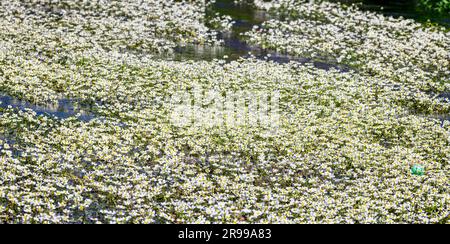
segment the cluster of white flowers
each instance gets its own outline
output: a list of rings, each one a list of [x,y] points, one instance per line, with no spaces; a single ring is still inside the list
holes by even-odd
[[[12,38],[16,44],[27,44],[31,50],[43,52],[57,52],[63,49],[69,49],[73,51],[98,49],[127,51],[132,52],[168,52],[171,48],[184,43],[206,43],[213,44],[218,42],[215,32],[206,27],[206,18],[205,11],[209,2],[205,0],[187,1],[165,0],[122,0],[118,1],[100,0],[92,1],[60,0],[56,1],[48,0],[14,0],[10,1],[1,1],[0,6],[1,25],[3,38]],[[228,25],[226,17],[218,16],[216,18],[224,28]]]
[[[333,63],[345,64],[369,75],[382,77],[414,86],[422,90],[436,93],[445,90],[450,90],[450,40],[450,33],[442,27],[426,27],[422,24],[408,19],[388,17],[376,13],[360,11],[354,6],[348,6],[322,1],[303,1],[284,0],[264,1],[256,0],[255,5],[261,8],[273,11],[278,15],[279,19],[270,20],[247,34],[251,42],[256,43],[266,48],[274,49],[296,55],[322,60]]]
[[[449,223],[450,216],[450,122],[435,117],[433,113],[449,113],[450,103],[431,95],[417,81],[407,84],[402,80],[381,73],[375,77],[366,73],[353,70],[343,73],[335,69],[323,70],[293,62],[282,64],[249,58],[228,62],[222,60],[204,61],[162,61],[141,53],[127,52],[115,48],[117,43],[129,43],[108,27],[106,19],[142,18],[141,10],[135,6],[138,2],[155,3],[155,11],[179,9],[180,13],[202,1],[95,1],[61,1],[30,0],[0,2],[0,90],[20,99],[39,104],[56,103],[62,98],[73,98],[97,117],[89,121],[79,120],[76,116],[64,119],[41,115],[32,110],[3,106],[0,100],[0,223]],[[279,116],[276,131],[268,131],[266,126],[235,123],[227,126],[177,126],[172,123],[173,102],[167,99],[181,91],[191,91],[197,87],[225,94],[244,92],[250,94],[277,93]],[[448,44],[448,34],[424,29],[423,36],[435,36],[429,46]],[[403,21],[382,19],[381,24],[402,32]],[[148,21],[162,25],[178,21],[179,14],[172,14],[165,19]],[[426,167],[422,177],[411,174],[411,166],[416,164]],[[130,28],[128,35],[140,39],[145,32]],[[62,31],[69,26],[85,26],[78,32]],[[57,17],[63,9],[65,17],[55,22],[48,19]],[[430,71],[418,65],[417,74]],[[388,55],[390,49],[380,48],[380,53]],[[345,10],[330,8],[325,13]],[[171,34],[165,33],[162,38],[170,40]],[[53,47],[61,51],[48,54]],[[254,33],[254,39],[266,32]],[[407,57],[399,53],[399,61]],[[91,31],[100,33],[83,36]],[[196,21],[179,25],[188,26]]]

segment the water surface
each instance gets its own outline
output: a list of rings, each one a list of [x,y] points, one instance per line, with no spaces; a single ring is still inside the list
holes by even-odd
[[[72,117],[76,117],[82,121],[89,121],[95,118],[94,114],[87,111],[87,109],[79,105],[76,99],[72,99],[64,98],[59,99],[57,105],[46,105],[48,106],[37,105],[14,97],[0,91],[0,108],[6,108],[10,107],[16,109],[24,111],[24,110],[29,109],[33,110],[38,116],[41,115],[53,117],[60,119],[66,119]]]
[[[417,20],[415,21],[423,22],[430,21],[450,28],[450,16],[443,14],[437,14],[425,12],[417,7],[417,0],[328,0],[331,2],[338,2],[346,4],[358,4],[362,10],[376,12],[380,13],[387,16],[398,17],[402,17]]]

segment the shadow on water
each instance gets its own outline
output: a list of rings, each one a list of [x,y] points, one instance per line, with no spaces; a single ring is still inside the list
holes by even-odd
[[[38,116],[41,115],[55,117],[59,119],[66,119],[72,117],[77,117],[81,121],[88,122],[95,118],[95,115],[87,111],[88,109],[83,107],[79,105],[75,99],[71,99],[63,98],[58,100],[58,104],[54,105],[42,106],[33,104],[13,97],[4,93],[0,93],[0,108],[7,108],[9,107],[20,110],[30,109],[34,111]]]
[[[433,22],[450,28],[450,17],[443,14],[437,14],[426,12],[422,10],[417,7],[417,0],[352,0],[327,0],[333,2],[337,2],[347,4],[358,4],[362,10],[370,11],[380,13],[387,16],[398,17],[402,17],[406,18],[413,19],[420,22],[425,22],[429,20]]]

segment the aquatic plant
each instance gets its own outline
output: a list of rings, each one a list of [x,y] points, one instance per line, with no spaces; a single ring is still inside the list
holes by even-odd
[[[267,48],[324,61],[345,64],[369,75],[381,77],[401,82],[408,86],[413,86],[421,90],[438,94],[443,91],[448,91],[450,82],[450,34],[439,27],[426,28],[421,24],[409,19],[387,17],[376,13],[359,11],[355,6],[348,7],[339,4],[322,1],[299,1],[280,0],[276,1],[255,1],[256,6],[276,12],[280,16],[281,20],[274,19],[263,24],[247,34],[252,42]]]
[[[76,116],[57,118],[31,110],[0,105],[0,223],[447,223],[450,210],[450,122],[433,114],[446,114],[450,109],[449,99],[429,93],[448,87],[446,83],[432,82],[432,78],[448,76],[448,35],[437,30],[422,29],[412,21],[390,19],[370,13],[363,14],[354,9],[346,10],[325,4],[301,5],[289,2],[296,12],[305,7],[311,10],[311,24],[306,36],[313,46],[311,54],[320,53],[336,59],[336,54],[365,52],[374,55],[366,59],[354,60],[344,56],[341,62],[358,65],[348,72],[318,69],[309,64],[291,62],[284,64],[250,58],[229,62],[223,60],[203,61],[168,61],[155,58],[160,39],[169,50],[179,40],[195,43],[215,42],[202,22],[203,1],[112,1],[32,0],[0,2],[0,89],[13,97],[36,104],[57,104],[61,98],[70,98],[88,106],[95,117],[85,122]],[[250,34],[252,41],[300,54],[299,28],[309,21],[293,19],[268,21],[261,31]],[[242,93],[251,94],[279,94],[278,106],[267,111],[279,115],[277,126],[268,126],[249,119],[246,114],[262,111],[229,98]],[[185,95],[186,105],[196,118],[185,124],[175,124],[171,117],[179,104],[172,98],[181,91]],[[340,28],[351,37],[360,17],[362,40],[367,46],[347,46],[346,37],[338,38],[335,19],[345,21]],[[231,99],[231,108],[245,109],[243,123],[228,123],[231,110],[224,110]],[[210,107],[224,118],[217,123],[201,120]],[[141,9],[142,4],[160,13],[169,13],[161,19],[150,19]],[[413,66],[414,70],[398,71],[395,63],[382,63],[389,58]],[[427,171],[420,177],[411,174],[411,164],[417,162]],[[430,43],[401,42],[399,37],[413,35]],[[195,95],[210,92],[221,94],[210,99]],[[369,22],[380,27],[367,30],[364,23]],[[326,20],[332,23],[324,27],[315,23]],[[130,52],[130,43],[142,43]],[[322,31],[330,46],[317,35]],[[364,62],[373,64],[372,74]],[[289,33],[282,42],[280,32]],[[419,50],[403,47],[412,44]],[[427,56],[429,64],[420,64]],[[270,5],[271,11],[282,11]],[[335,47],[346,48],[336,53]],[[388,37],[377,41],[383,33]],[[279,31],[271,24],[278,23]]]
[[[427,11],[436,12],[442,14],[449,14],[450,16],[450,1],[446,0],[419,0],[418,3],[419,8],[423,8]]]

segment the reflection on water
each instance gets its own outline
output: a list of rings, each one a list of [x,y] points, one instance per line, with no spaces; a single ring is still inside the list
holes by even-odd
[[[438,23],[445,26],[450,27],[450,16],[432,14],[424,12],[418,9],[416,0],[356,0],[328,0],[331,2],[338,2],[346,4],[359,4],[362,10],[377,12],[387,16],[398,17],[403,16],[401,17],[413,19],[422,22],[429,20],[433,22]]]
[[[214,46],[196,45],[192,44],[188,45],[181,45],[177,47],[171,57],[165,57],[175,60],[203,60],[210,61],[214,59],[224,59],[228,61],[236,60],[242,57],[246,58],[250,56],[250,53],[258,58],[263,56],[262,50],[260,48],[248,45],[242,38],[242,34],[252,29],[254,25],[259,25],[271,18],[269,16],[265,11],[257,10],[249,4],[244,3],[238,4],[233,1],[225,0],[218,0],[207,9],[207,17],[213,17],[217,14],[230,16],[234,22],[233,27],[231,32],[220,32],[218,38],[224,41],[222,46]]]
[[[234,23],[233,27],[231,32],[220,32],[218,38],[223,40],[223,46],[218,46],[196,45],[192,44],[188,45],[181,45],[175,48],[175,52],[169,55],[166,55],[162,58],[180,61],[185,60],[203,60],[210,61],[216,59],[222,59],[228,61],[232,61],[241,58],[249,58],[251,57],[262,60],[271,61],[278,63],[284,63],[295,62],[303,64],[309,63],[314,65],[316,68],[328,70],[332,69],[336,69],[342,72],[348,72],[349,68],[345,66],[312,60],[311,58],[297,57],[262,48],[258,46],[248,44],[243,36],[243,34],[249,31],[255,26],[259,26],[266,21],[275,18],[265,11],[256,9],[253,5],[246,2],[238,3],[231,0],[217,0],[207,11],[208,15],[213,16],[217,14],[230,16]]]
[[[49,105],[45,106],[37,105],[15,98],[4,93],[0,93],[0,108],[6,108],[11,107],[15,109],[21,110],[30,109],[34,111],[37,115],[41,115],[52,116],[61,119],[65,119],[71,117],[77,117],[79,120],[87,122],[91,120],[95,117],[92,113],[87,112],[87,108],[81,107],[75,99],[62,98],[58,100],[58,104],[54,105]]]

